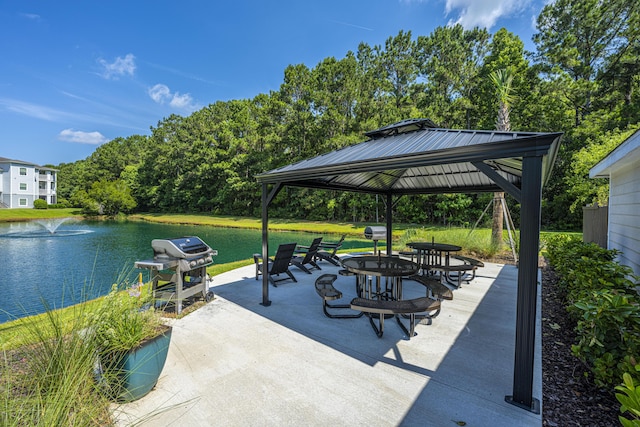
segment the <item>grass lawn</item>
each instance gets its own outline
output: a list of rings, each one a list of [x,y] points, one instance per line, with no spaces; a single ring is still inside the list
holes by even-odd
[[[76,217],[80,218],[83,217],[79,208],[51,209],[39,209],[27,208],[23,209],[19,208],[20,209],[0,209],[0,222],[12,222],[27,221],[37,219],[48,219],[57,218]]]
[[[130,219],[171,224],[209,225],[221,227],[255,229],[261,229],[262,225],[261,218],[225,216],[213,216],[206,214],[137,214],[128,216]],[[364,227],[372,225],[384,225],[370,222],[366,223],[351,223],[296,220],[269,218],[269,231],[288,231],[307,232],[321,234],[345,234],[349,236],[363,237]],[[394,236],[400,236],[406,229],[419,226],[412,224],[394,224]]]

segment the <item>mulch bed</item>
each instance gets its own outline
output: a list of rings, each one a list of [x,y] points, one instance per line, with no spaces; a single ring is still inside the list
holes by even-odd
[[[620,405],[614,395],[613,390],[598,388],[585,377],[586,366],[571,353],[571,345],[575,344],[574,323],[569,317],[556,287],[557,277],[551,268],[544,265],[542,271],[542,332],[543,426],[554,427],[587,426],[592,427],[620,425],[618,418]]]

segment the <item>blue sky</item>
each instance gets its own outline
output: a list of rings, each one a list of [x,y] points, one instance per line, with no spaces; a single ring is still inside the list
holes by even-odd
[[[536,18],[546,0],[282,0],[271,2],[237,0],[228,2],[203,0],[126,0],[95,1],[87,0],[0,0],[0,156],[40,164],[59,164],[86,158],[100,144],[117,137],[150,133],[150,128],[171,114],[186,115],[209,104],[234,99],[250,99],[258,94],[280,89],[285,68],[291,64],[305,63],[311,69],[326,57],[342,58],[350,50],[355,52],[360,42],[378,46],[401,30],[412,32],[413,37],[430,34],[436,27],[458,22],[467,28],[484,27],[493,33],[503,26],[519,36],[529,51],[534,49],[531,39]]]

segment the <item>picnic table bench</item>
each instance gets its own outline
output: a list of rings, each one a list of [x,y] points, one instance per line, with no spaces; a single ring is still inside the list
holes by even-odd
[[[355,314],[338,314],[330,313],[328,309],[347,309],[351,308],[349,304],[330,304],[329,301],[340,299],[343,297],[342,292],[337,289],[332,285],[337,278],[337,275],[333,274],[323,274],[316,279],[315,286],[316,291],[323,300],[323,311],[326,316],[332,318],[357,318],[362,316],[363,312]]]
[[[450,259],[455,259],[462,262],[461,264],[456,264],[432,266],[430,270],[439,272],[445,279],[449,283],[459,288],[464,280],[467,284],[475,278],[476,270],[481,267],[484,267],[484,263],[478,260],[469,257],[458,255],[452,255]]]
[[[434,311],[439,312],[441,302],[428,297],[423,297],[405,300],[393,300],[358,298],[353,299],[350,305],[351,309],[367,313],[372,327],[378,337],[382,337],[384,330],[384,321],[385,315],[393,315],[401,328],[409,338],[416,335],[415,330],[415,321],[417,313],[430,312]],[[408,315],[409,319],[409,330],[405,326],[400,319],[400,315]],[[379,326],[374,322],[372,314],[375,313],[379,314]]]
[[[453,292],[446,285],[442,284],[438,278],[432,276],[420,275],[412,275],[407,279],[415,281],[427,288],[427,295],[428,297],[430,292],[432,298],[438,300],[453,300]]]

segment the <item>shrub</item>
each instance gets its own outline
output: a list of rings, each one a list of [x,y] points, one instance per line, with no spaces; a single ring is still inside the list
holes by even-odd
[[[576,356],[590,365],[594,381],[599,386],[605,387],[615,384],[623,374],[633,368],[630,362],[632,356],[640,353],[640,311],[637,300],[633,295],[625,295],[609,289],[605,289],[598,291],[594,291],[587,297],[577,302],[574,306],[582,315],[575,328],[577,335],[578,343],[571,348]]]
[[[635,294],[635,283],[628,277],[633,277],[631,268],[620,264],[614,261],[606,259],[606,253],[600,259],[596,255],[586,256],[586,255],[574,260],[572,268],[568,269],[563,279],[567,288],[566,300],[572,313],[580,317],[580,313],[575,313],[573,309],[575,303],[582,300],[588,300],[592,297],[592,293],[603,290],[610,290],[618,293],[627,294]],[[608,251],[613,252],[617,253],[617,251]]]
[[[39,199],[35,199],[33,205],[34,205],[34,209],[46,209],[48,208],[48,204],[45,200]]]
[[[580,259],[586,263],[591,262],[603,262],[607,263],[612,261],[619,251],[603,249],[594,243],[585,243],[578,237],[561,234],[546,238],[546,256],[556,272],[559,276],[559,281],[558,285],[563,292],[579,291],[584,287],[583,279],[586,277],[596,277],[591,270],[589,266],[582,266],[578,265]],[[574,275],[582,273],[581,278]]]
[[[547,257],[559,277],[558,287],[564,293],[565,305],[576,322],[576,344],[572,346],[572,352],[588,366],[595,382],[598,386],[614,386],[626,371],[632,373],[636,380],[640,380],[640,375],[633,370],[633,356],[640,353],[640,298],[635,289],[637,278],[632,273],[631,269],[614,261],[618,251],[603,249],[592,243],[585,243],[576,238],[559,236],[547,240]]]
[[[628,412],[632,416],[632,420],[622,416],[619,416],[619,420],[624,427],[640,427],[640,386],[635,386],[633,378],[628,372],[623,375],[623,384],[616,387],[616,390],[621,393],[616,393],[616,397],[621,404],[620,412],[624,413]],[[636,364],[634,368],[636,372],[640,370],[640,365]]]
[[[49,208],[52,209],[63,209],[70,208],[74,207],[71,203],[65,199],[60,198],[56,204],[49,204]]]

